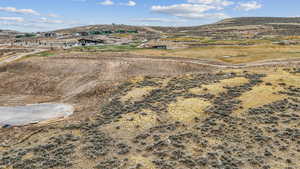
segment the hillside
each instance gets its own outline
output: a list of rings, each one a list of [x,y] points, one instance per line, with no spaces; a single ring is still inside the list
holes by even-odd
[[[229,26],[236,26],[253,25],[267,25],[271,24],[278,25],[285,25],[283,24],[292,25],[290,24],[300,25],[300,17],[289,17],[291,18],[285,17],[239,17],[241,18],[236,18],[226,19],[216,23],[217,24],[212,24],[219,27],[222,26],[226,27]]]
[[[98,30],[137,30],[141,32],[148,33],[164,33],[181,34],[195,36],[205,36],[219,38],[219,39],[226,38],[239,38],[247,36],[256,37],[261,37],[267,35],[273,35],[296,36],[300,36],[300,18],[298,17],[259,17],[243,17],[239,18],[233,18],[222,20],[218,22],[211,24],[198,26],[186,27],[170,27],[148,26],[150,27],[142,26],[116,25],[94,25],[78,27],[68,29],[58,30],[54,32],[61,33],[71,33],[87,31]]]
[[[268,35],[299,36],[300,34],[300,18],[298,17],[291,18],[275,17],[242,17],[244,18],[240,18],[226,19],[216,23],[216,24],[210,25],[206,28],[222,29],[221,28],[227,29],[238,30],[244,31],[242,30],[257,30],[258,36],[261,35]]]
[[[73,28],[57,30],[55,32],[64,34],[65,33],[72,33],[88,31],[99,30],[109,30],[113,31],[120,30],[135,30],[143,32],[154,33],[158,32],[156,31],[158,30],[154,30],[147,27],[138,26],[122,25],[116,25],[110,24],[112,25],[93,25],[77,27]]]
[[[233,38],[237,38],[243,35],[249,35],[252,37],[261,37],[266,35],[291,36],[300,36],[300,17],[289,17],[291,18],[285,17],[241,17],[239,18],[233,18],[222,20],[218,22],[211,24],[193,27],[182,27],[173,29],[173,33],[179,32],[183,32],[186,34],[190,35],[211,36],[216,37],[221,39],[230,37]]]

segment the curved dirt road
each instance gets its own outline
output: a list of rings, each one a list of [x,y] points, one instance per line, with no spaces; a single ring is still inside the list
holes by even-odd
[[[300,64],[300,58],[292,59],[281,59],[263,60],[254,62],[237,64],[232,64],[224,62],[212,60],[204,59],[199,59],[180,57],[172,57],[144,56],[140,56],[132,55],[130,56],[121,56],[103,57],[100,58],[104,59],[113,59],[111,58],[118,59],[124,61],[132,61],[130,62],[139,61],[160,62],[167,62],[193,64],[202,66],[206,66],[220,68],[245,68],[249,67],[266,66],[279,65],[296,64]],[[93,58],[81,58],[84,59],[95,59]],[[79,59],[77,58],[72,58],[75,59]]]
[[[17,54],[13,56],[6,58],[0,61],[0,65],[6,64],[22,58],[26,56],[31,55],[42,52],[47,51],[46,49],[34,49],[34,50],[33,52],[23,53]]]

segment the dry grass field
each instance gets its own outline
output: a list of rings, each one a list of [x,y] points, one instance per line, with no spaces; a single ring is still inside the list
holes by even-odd
[[[291,59],[300,58],[300,45],[289,46],[285,46],[269,44],[260,44],[262,45],[246,46],[207,46],[203,47],[182,49],[166,50],[162,50],[150,49],[131,51],[131,53],[138,54],[142,54],[152,56],[177,57],[191,58],[202,59],[209,59],[217,61],[221,61],[223,62],[236,64],[267,60],[276,59]]]

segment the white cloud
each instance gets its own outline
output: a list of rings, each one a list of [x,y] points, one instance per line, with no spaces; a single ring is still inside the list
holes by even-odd
[[[212,9],[217,9],[213,6],[206,5],[192,4],[174,4],[176,5],[164,6],[152,6],[151,9],[152,11],[156,12],[169,14],[177,16],[178,15],[192,13],[200,13],[205,12]]]
[[[130,0],[126,3],[116,3],[112,0],[103,0],[103,1],[98,3],[98,4],[108,6],[114,5],[127,6],[132,6],[130,7],[136,6],[137,3],[135,1],[131,0]]]
[[[0,7],[0,11],[10,12],[15,13],[27,14],[36,15],[40,15],[40,14],[32,9],[17,9],[14,7]]]
[[[40,23],[55,24],[61,24],[65,22],[61,20],[50,20],[47,18],[43,17],[38,20],[34,22]]]
[[[182,14],[181,17],[192,19],[223,19],[231,17],[229,16],[224,13],[190,13],[188,14]]]
[[[10,29],[17,30],[22,32],[27,31],[27,32],[40,31],[46,31],[55,30],[59,29],[72,27],[77,26],[81,26],[86,25],[86,23],[82,23],[78,21],[58,20],[54,20],[44,17],[37,17],[39,18],[33,17],[26,18],[18,17],[0,17],[0,27],[2,27],[5,29]]]
[[[110,5],[114,5],[115,3],[111,0],[105,0],[99,3],[101,5],[109,6]]]
[[[190,3],[203,4],[211,5],[215,5],[217,6],[224,7],[229,6],[234,4],[234,2],[226,0],[186,0]]]
[[[24,22],[24,19],[21,17],[0,17],[0,21],[7,21],[20,22]]]
[[[151,10],[154,12],[162,13],[171,15],[175,16],[180,17],[191,19],[210,19],[214,18],[221,19],[229,17],[226,14],[222,13],[207,13],[208,11],[213,10],[220,10],[220,8],[216,6],[204,4],[174,4],[176,5],[164,6],[152,6]]]
[[[237,7],[236,8],[236,9],[246,11],[254,10],[262,8],[262,4],[261,4],[256,1],[248,1],[250,2],[240,3],[239,3]]]
[[[127,2],[129,3],[125,4],[128,6],[136,6],[136,2],[131,0]]]
[[[61,17],[60,16],[56,14],[51,13],[46,16],[50,17],[55,18]]]

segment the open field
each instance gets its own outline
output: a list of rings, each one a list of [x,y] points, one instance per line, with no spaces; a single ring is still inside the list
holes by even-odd
[[[0,168],[76,168],[122,169],[137,168],[149,169],[196,168],[243,168],[247,169],[260,168],[280,169],[289,167],[299,168],[300,160],[299,128],[300,122],[300,90],[300,65],[296,62],[284,65],[266,61],[257,66],[249,64],[244,67],[233,69],[231,63],[245,63],[245,59],[223,62],[216,59],[217,51],[232,52],[237,49],[219,48],[203,51],[216,57],[204,57],[199,60],[159,55],[140,55],[137,50],[123,52],[109,51],[104,52],[48,51],[26,57],[12,63],[0,66],[0,105],[20,105],[33,103],[56,102],[71,104],[75,106],[75,114],[69,117],[26,126],[1,129],[0,138]],[[274,52],[273,56],[255,57],[256,53],[249,59],[253,61],[282,58],[288,59],[297,57],[281,57]],[[297,51],[296,46],[277,48],[280,52]],[[266,49],[258,48],[259,53],[271,53],[272,47]],[[254,47],[240,48],[240,50],[250,52]],[[158,49],[157,52],[169,52]]]
[[[195,48],[180,49],[168,50],[163,50],[149,49],[133,51],[130,53],[138,54],[142,54],[152,56],[176,57],[180,57],[202,59],[210,59],[216,61],[222,61],[228,63],[232,63],[236,64],[241,63],[247,63],[251,62],[267,60],[276,59],[289,59],[300,58],[300,45],[290,46],[286,46],[274,45],[270,44],[268,45],[241,46],[207,46]]]
[[[300,59],[300,45],[286,45],[272,44],[272,41],[264,40],[249,40],[249,43],[254,43],[251,45],[238,45],[243,42],[248,44],[247,40],[243,41],[237,41],[229,40],[227,41],[219,41],[211,42],[211,44],[206,46],[182,48],[183,49],[170,49],[166,50],[162,49],[151,49],[137,48],[138,44],[126,45],[108,45],[96,46],[78,47],[67,50],[73,52],[89,52],[93,53],[102,52],[125,52],[131,55],[136,55],[153,57],[162,58],[184,58],[193,59],[208,60],[217,62],[221,62],[231,64],[242,64],[246,63],[259,62],[267,60],[294,59]],[[214,45],[214,43],[223,44],[223,45]],[[284,37],[287,39],[293,37]],[[229,45],[225,45],[226,43]]]

